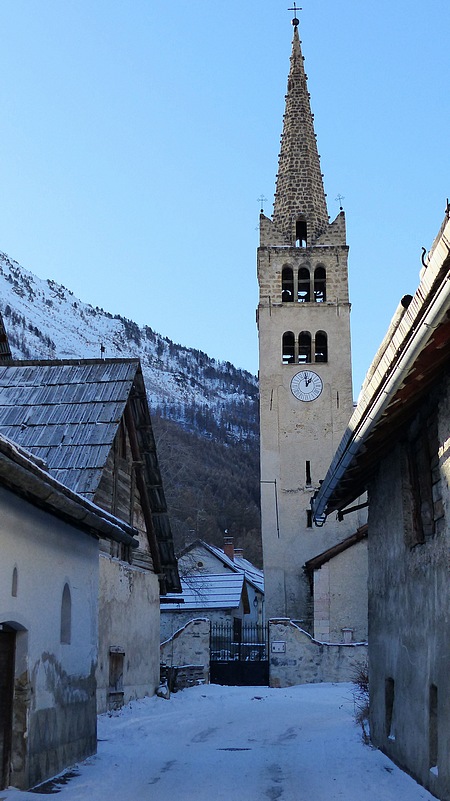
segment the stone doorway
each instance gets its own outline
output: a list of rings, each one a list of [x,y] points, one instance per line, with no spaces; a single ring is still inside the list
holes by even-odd
[[[0,788],[6,787],[9,782],[9,774],[12,738],[12,725],[14,678],[14,661],[16,632],[4,624],[0,624]]]

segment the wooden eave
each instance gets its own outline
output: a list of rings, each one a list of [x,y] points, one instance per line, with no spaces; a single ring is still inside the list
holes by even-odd
[[[304,566],[306,572],[310,574],[319,569],[325,564],[333,558],[346,551],[346,550],[367,537],[368,531],[368,526],[365,524],[357,529],[353,534],[338,543],[315,557],[307,561]]]

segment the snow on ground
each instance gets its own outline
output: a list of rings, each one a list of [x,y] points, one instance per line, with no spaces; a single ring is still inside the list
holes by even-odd
[[[78,766],[79,773],[61,788],[58,798],[62,801],[175,801],[317,801],[433,801],[433,797],[380,752],[362,743],[360,730],[352,719],[354,709],[351,685],[314,684],[281,689],[209,686],[200,686],[177,693],[167,700],[154,697],[134,702],[119,712],[100,716],[98,753]],[[0,801],[36,801],[36,795],[15,790],[0,791]]]

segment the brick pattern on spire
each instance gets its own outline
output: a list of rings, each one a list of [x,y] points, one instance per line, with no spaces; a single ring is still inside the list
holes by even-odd
[[[285,235],[290,243],[295,242],[295,222],[302,214],[307,223],[308,233],[308,245],[313,244],[326,229],[328,224],[328,215],[319,159],[310,104],[298,30],[295,25],[286,99],[285,113],[275,196],[273,220],[275,227]]]

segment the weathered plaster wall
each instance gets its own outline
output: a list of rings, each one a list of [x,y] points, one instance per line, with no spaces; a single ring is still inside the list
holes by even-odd
[[[450,801],[450,677],[449,670],[450,638],[449,614],[450,604],[449,578],[450,464],[450,402],[448,378],[436,394],[436,401],[440,398],[439,407],[437,468],[441,477],[440,485],[444,516],[438,523],[434,537],[411,548],[411,493],[404,445],[400,444],[381,462],[377,476],[370,487],[369,526],[369,653],[371,708],[371,733],[374,743],[440,798]],[[430,766],[430,685],[437,687],[438,766]],[[387,682],[393,687],[392,722],[389,728],[389,701],[386,694]]]
[[[129,565],[101,553],[100,560],[99,614],[99,644],[97,678],[97,704],[99,713],[113,706],[154,693],[159,683],[159,641],[160,624],[159,601],[159,584],[156,575],[146,570]],[[110,669],[111,651],[123,654],[123,665],[122,692],[110,693],[111,682]]]
[[[0,487],[0,535],[2,546],[0,565],[0,623],[6,623],[16,629],[16,652],[11,784],[23,788],[30,787],[96,751],[95,667],[97,650],[98,544],[96,540],[39,509]],[[70,643],[61,643],[61,604],[65,583],[71,588],[72,622]],[[13,568],[17,568],[17,595],[12,594]]]
[[[314,637],[320,641],[335,642],[342,642],[344,638],[343,629],[351,629],[349,636],[353,642],[367,641],[368,631],[367,560],[367,539],[361,541],[334,557],[314,573]]]
[[[347,682],[353,679],[359,666],[367,657],[367,644],[352,644],[322,643],[317,641],[289,620],[269,620],[269,637],[270,687],[284,687],[307,683],[332,682]]]
[[[161,663],[170,666],[203,666],[203,677],[205,682],[209,682],[210,653],[210,621],[204,617],[191,620],[173,634],[174,635],[160,645]]]

